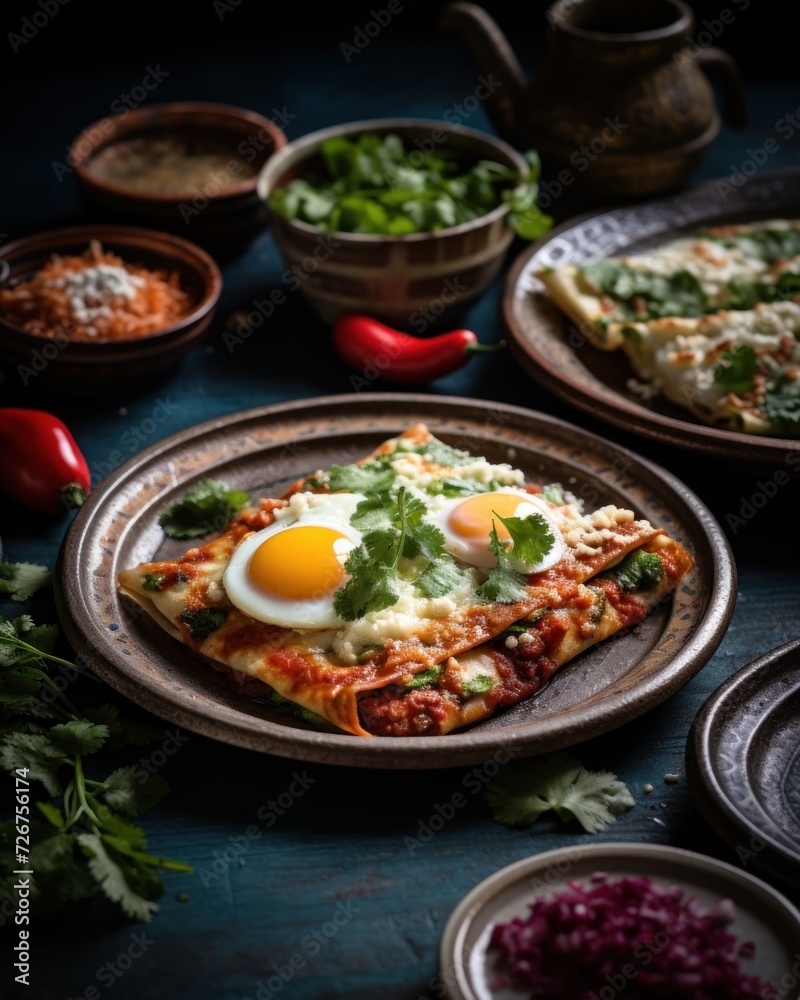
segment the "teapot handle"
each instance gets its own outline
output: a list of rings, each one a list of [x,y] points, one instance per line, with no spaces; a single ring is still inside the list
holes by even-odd
[[[745,85],[737,63],[728,53],[718,47],[709,47],[701,50],[696,56],[698,63],[703,69],[714,71],[718,74],[725,98],[724,118],[727,123],[736,128],[746,127],[748,117]]]

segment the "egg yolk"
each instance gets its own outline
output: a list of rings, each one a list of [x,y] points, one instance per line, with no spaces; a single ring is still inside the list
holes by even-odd
[[[306,600],[322,597],[337,589],[343,582],[345,571],[339,556],[351,547],[348,538],[336,529],[315,525],[301,525],[280,531],[265,539],[252,555],[248,567],[248,575],[253,583],[269,594],[290,600]],[[343,539],[347,546],[335,544]]]
[[[516,510],[524,500],[520,497],[509,494],[487,493],[470,497],[453,508],[448,520],[448,524],[454,534],[466,539],[489,539],[493,520],[500,540],[511,537],[506,527],[495,515],[506,517],[514,516]]]

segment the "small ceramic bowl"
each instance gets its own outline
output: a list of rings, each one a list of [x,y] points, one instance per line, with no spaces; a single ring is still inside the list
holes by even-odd
[[[224,104],[177,102],[124,111],[88,125],[72,142],[67,163],[75,169],[83,209],[89,221],[147,226],[179,235],[219,254],[238,253],[266,226],[269,217],[257,192],[258,174],[272,155],[286,144],[286,135],[273,121],[253,111]]]
[[[202,248],[171,234],[136,227],[86,226],[69,227],[26,236],[0,248],[0,288],[8,288],[31,279],[53,255],[83,255],[92,240],[99,240],[103,250],[113,252],[127,263],[178,274],[181,287],[190,295],[191,304],[187,313],[167,327],[145,335],[127,339],[70,340],[68,336],[53,338],[28,331],[4,318],[0,310],[0,355],[7,370],[7,381],[17,381],[30,390],[44,389],[61,395],[116,392],[155,382],[171,369],[206,336],[222,287],[222,276],[214,260]]]
[[[475,220],[438,231],[400,235],[379,235],[324,231],[303,221],[290,219],[271,209],[271,227],[287,267],[297,278],[297,285],[323,321],[333,323],[344,312],[363,312],[389,324],[420,333],[447,325],[469,303],[484,292],[498,273],[514,234],[506,222],[507,206],[503,204]],[[272,192],[292,179],[321,168],[320,148],[325,140],[334,137],[356,138],[360,133],[399,134],[408,147],[455,150],[462,155],[466,166],[480,159],[497,161],[519,172],[520,182],[529,169],[525,159],[508,144],[481,131],[440,121],[398,118],[359,121],[322,129],[292,141],[272,156],[260,174],[258,190],[267,205]]]

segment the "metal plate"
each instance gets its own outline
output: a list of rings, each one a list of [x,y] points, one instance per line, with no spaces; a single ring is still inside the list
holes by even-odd
[[[687,747],[687,776],[698,808],[718,833],[733,845],[743,863],[762,869],[776,878],[800,886],[800,639],[776,648],[741,669],[721,685],[704,704],[693,723]]]
[[[732,615],[736,590],[735,568],[725,536],[707,508],[676,477],[630,452],[565,422],[523,408],[470,399],[399,393],[371,393],[302,400],[235,413],[181,432],[133,457],[94,489],[70,525],[58,559],[56,592],[61,623],[76,651],[114,688],[160,717],[225,742],[296,759],[379,768],[429,768],[482,762],[502,747],[524,756],[570,746],[629,721],[670,697],[705,664],[719,644]],[[180,555],[191,544],[167,540],[157,523],[160,513],[200,479],[212,477],[257,496],[275,496],[307,472],[358,459],[383,440],[422,420],[446,442],[494,460],[514,462],[533,482],[561,482],[583,500],[587,509],[615,502],[671,532],[695,556],[695,565],[671,598],[628,634],[610,638],[564,667],[538,695],[466,730],[436,737],[372,738],[318,732],[270,705],[235,694],[224,678],[144,615],[134,615],[117,593],[116,576],[126,566]]]
[[[662,887],[676,886],[706,907],[726,897],[734,903],[737,917],[731,929],[739,941],[755,944],[755,957],[742,963],[743,968],[767,981],[786,982],[781,977],[787,976],[793,981],[782,994],[788,1000],[798,1000],[797,979],[791,973],[800,936],[800,913],[785,897],[760,880],[725,863],[694,852],[666,846],[622,842],[557,849],[511,864],[477,885],[454,910],[445,927],[440,945],[440,980],[447,985],[449,1000],[526,1000],[532,993],[508,987],[498,989],[491,986],[501,969],[496,956],[487,949],[492,926],[516,917],[526,918],[529,906],[539,895],[553,895],[567,888],[567,881],[587,882],[595,872],[602,871],[612,878],[646,876]],[[622,974],[622,970],[615,970],[612,977],[596,985],[600,996],[623,995],[626,984],[635,980]],[[647,964],[638,948],[631,968]]]
[[[624,352],[595,349],[584,334],[551,302],[535,272],[545,266],[582,263],[651,249],[706,225],[800,216],[800,170],[761,172],[738,188],[712,180],[673,197],[570,219],[521,254],[510,268],[503,293],[503,312],[514,356],[532,377],[575,406],[620,427],[666,443],[713,455],[728,462],[785,468],[791,474],[800,472],[800,440],[766,437],[717,428],[702,423],[689,412],[660,397],[644,403],[626,384],[634,373]]]

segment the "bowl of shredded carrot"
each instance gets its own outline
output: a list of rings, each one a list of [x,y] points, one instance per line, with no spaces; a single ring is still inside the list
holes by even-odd
[[[19,378],[24,385],[39,385],[70,392],[111,387],[114,375],[123,372],[126,381],[153,381],[166,373],[206,336],[223,283],[216,263],[204,250],[175,235],[134,227],[75,226],[25,237],[0,249],[0,356],[11,378]]]

